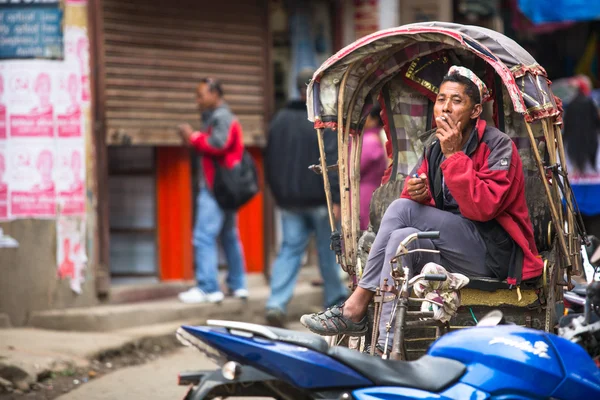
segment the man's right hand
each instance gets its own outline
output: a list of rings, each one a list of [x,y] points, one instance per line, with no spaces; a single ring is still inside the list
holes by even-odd
[[[422,174],[417,178],[411,178],[406,181],[406,185],[407,191],[412,200],[418,202],[422,202],[426,200],[429,196],[429,192],[426,174]]]
[[[190,141],[190,139],[193,133],[193,129],[191,125],[187,123],[182,124],[178,125],[177,130],[178,133],[182,140],[184,145],[189,145]]]

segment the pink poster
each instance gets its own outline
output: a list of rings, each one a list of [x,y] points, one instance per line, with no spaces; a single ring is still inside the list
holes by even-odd
[[[82,100],[87,103],[90,102],[91,97],[90,88],[90,78],[89,55],[89,42],[87,36],[79,38],[77,45],[77,54],[80,66],[81,76],[81,86]]]
[[[18,92],[29,92],[35,99],[35,105],[25,112],[15,110],[10,117],[10,136],[14,138],[21,137],[54,137],[53,107],[51,99],[52,89],[52,80],[49,72],[40,72],[31,80],[24,70],[22,74],[14,74],[11,84],[18,96]]]
[[[81,293],[83,283],[85,279],[85,268],[87,263],[87,259],[85,245],[85,220],[80,218],[59,217],[57,220],[57,239],[58,243],[57,254],[57,274],[60,279],[69,279],[70,286],[73,291],[77,293]]]
[[[74,72],[63,76],[60,80],[60,101],[57,105],[57,129],[59,137],[82,137],[82,114],[80,100],[80,85],[78,77]]]
[[[6,126],[6,106],[4,103],[4,80],[3,75],[0,74],[0,139],[4,139],[7,137]]]
[[[8,186],[5,179],[6,173],[6,161],[4,149],[0,148],[0,220],[8,219]]]
[[[56,215],[56,199],[53,175],[54,167],[54,141],[48,141],[39,143],[24,145],[10,144],[9,149],[10,163],[10,173],[9,182],[10,186],[9,205],[12,217],[50,217]]]
[[[60,213],[64,215],[85,215],[85,202],[84,161],[82,152],[83,147],[80,142],[61,146],[57,150],[57,154],[58,164],[56,177],[58,196],[58,201],[61,209]]]
[[[90,89],[90,77],[89,54],[89,41],[85,30],[74,27],[69,27],[65,33],[66,59],[68,64],[75,66],[74,71],[77,71],[77,78],[79,82],[78,89],[80,93],[80,99],[85,103],[89,103],[91,98]]]

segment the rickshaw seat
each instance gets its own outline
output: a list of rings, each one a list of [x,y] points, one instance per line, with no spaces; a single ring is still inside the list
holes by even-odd
[[[468,285],[464,288],[460,290],[461,296],[461,306],[497,306],[506,305],[518,307],[526,307],[534,303],[538,300],[538,291],[541,282],[539,277],[526,281],[522,282],[520,286],[521,299],[519,301],[519,295],[515,287],[510,285],[505,281],[493,278],[475,277],[471,277]]]

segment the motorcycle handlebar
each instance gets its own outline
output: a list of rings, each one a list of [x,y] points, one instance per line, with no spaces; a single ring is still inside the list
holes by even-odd
[[[423,274],[423,279],[427,281],[440,281],[442,282],[447,280],[447,276],[443,274],[425,274],[424,276]]]
[[[438,239],[440,236],[440,232],[438,231],[429,231],[427,232],[421,232],[417,233],[417,238],[420,239]]]

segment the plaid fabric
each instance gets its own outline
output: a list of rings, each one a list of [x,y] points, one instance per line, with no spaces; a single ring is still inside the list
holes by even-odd
[[[414,89],[406,86],[403,81],[401,76],[398,76],[391,81],[389,86],[391,106],[398,140],[398,174],[408,175],[413,170],[423,153],[424,149],[423,143],[418,139],[419,135],[426,131],[427,121],[427,113],[428,99]]]
[[[521,158],[526,176],[537,172],[538,168],[529,137],[526,125],[526,121],[520,113],[515,112],[510,104],[510,96],[503,87],[504,116],[505,124],[504,132],[511,138],[516,146]],[[536,140],[537,146],[539,152],[540,146],[546,148],[542,144],[545,140],[543,128],[541,121],[536,121],[531,124],[532,131]],[[547,151],[540,155],[543,158]]]

